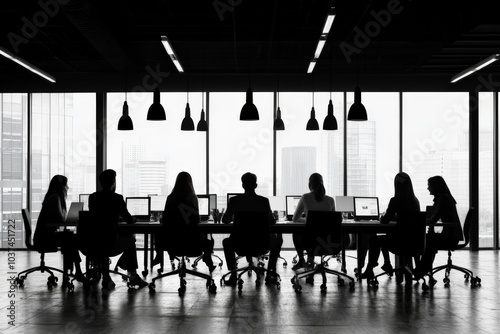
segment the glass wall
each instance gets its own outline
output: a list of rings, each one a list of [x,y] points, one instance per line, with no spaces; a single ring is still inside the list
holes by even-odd
[[[403,93],[403,170],[411,176],[413,182],[415,193],[420,202],[422,210],[433,204],[433,198],[427,190],[427,179],[432,176],[441,175],[445,180],[452,194],[457,202],[457,208],[462,225],[469,207],[469,93]]]
[[[479,93],[479,138],[478,142],[479,146],[479,206],[478,214],[479,218],[479,247],[493,247],[493,221],[494,215],[493,209],[494,205],[493,198],[493,146],[494,142],[493,133],[493,93],[489,92]]]
[[[362,93],[362,102],[367,111],[368,121],[358,122],[347,122],[347,194],[353,196],[375,196],[379,198],[380,212],[384,212],[388,205],[390,198],[394,196],[394,177],[399,171],[399,93]],[[355,96],[350,92],[347,96],[347,106],[351,106]]]
[[[245,103],[246,93],[210,93],[209,126],[209,148],[210,152],[209,167],[209,192],[218,195],[218,208],[226,208],[226,193],[242,193],[241,176],[246,172],[256,173],[258,186],[256,190],[257,194],[270,197],[273,193],[273,93],[253,93],[253,101],[259,112],[259,121],[240,121],[239,118],[241,109]]]
[[[19,248],[24,247],[24,231],[22,221],[21,210],[26,207],[27,183],[27,167],[26,163],[27,159],[27,94],[0,94],[0,112],[1,118],[0,127],[0,131],[2,139],[0,143],[0,170],[1,174],[0,187],[0,209],[2,226],[1,231],[0,248]],[[14,235],[7,225],[10,219],[15,220],[15,226]],[[8,237],[14,236],[16,242],[8,242]]]
[[[188,99],[195,128],[200,116],[202,99],[201,93],[161,93],[161,103],[166,113],[166,121],[147,121],[147,112],[153,101],[153,93],[137,93],[127,94],[127,102],[134,127],[133,131],[117,131],[117,125],[121,116],[125,97],[125,93],[110,93],[107,97],[107,113],[108,117],[107,130],[108,135],[107,158],[107,167],[113,169],[117,172],[117,192],[126,196],[168,195],[174,186],[176,177],[179,172],[184,171],[191,173],[196,193],[206,194],[206,133],[195,131],[181,131],[181,123],[184,117],[186,105]]]
[[[87,194],[95,191],[96,167],[96,126],[96,99],[94,93],[56,93],[44,94],[32,94],[32,152],[31,156],[32,172],[32,218],[34,222],[38,217],[42,202],[52,177],[57,174],[65,175],[68,179],[69,188],[67,201],[68,207],[70,202],[79,200],[79,194]]]

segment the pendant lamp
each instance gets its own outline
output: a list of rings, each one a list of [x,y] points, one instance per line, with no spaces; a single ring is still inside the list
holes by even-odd
[[[334,110],[332,100],[332,61],[330,61],[330,98],[327,111],[327,115],[324,120],[323,125],[323,130],[337,130],[338,126],[337,121],[333,113]]]
[[[160,92],[157,86],[154,91],[153,102],[153,103],[149,108],[147,116],[147,120],[154,121],[161,121],[166,120],[166,116],[165,111],[163,107],[160,103]]]
[[[277,105],[276,118],[274,122],[274,130],[277,131],[281,131],[285,130],[285,126],[283,121],[281,118],[281,112],[279,104],[279,92],[280,94],[279,87],[279,61],[278,64],[278,80],[277,99]]]
[[[125,99],[123,106],[122,115],[119,120],[118,125],[118,130],[122,131],[126,131],[133,130],[133,124],[132,120],[129,115],[129,110],[128,105],[126,100]]]
[[[310,114],[310,118],[306,126],[306,130],[312,131],[319,130],[319,125],[316,119],[315,118],[314,99],[314,78],[313,76],[313,81],[312,100],[312,108]]]
[[[349,110],[347,120],[352,121],[367,121],[367,114],[366,109],[362,103],[361,102],[361,92],[359,87],[358,85],[355,89],[354,96],[354,102],[351,106]]]
[[[186,103],[185,112],[185,116],[181,124],[181,130],[184,131],[193,131],[194,129],[194,123],[190,115],[190,108],[189,103]]]
[[[246,93],[246,102],[242,108],[240,114],[240,120],[245,121],[250,121],[259,120],[259,115],[258,111],[256,107],[253,103],[253,93],[251,88],[249,87]]]

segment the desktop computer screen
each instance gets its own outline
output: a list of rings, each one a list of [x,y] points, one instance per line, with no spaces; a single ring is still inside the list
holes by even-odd
[[[156,195],[154,196],[150,196],[151,206],[151,211],[156,212],[164,211],[165,205],[167,199],[167,195]]]
[[[82,202],[83,204],[83,211],[88,211],[89,209],[88,202],[89,204],[89,198],[90,194],[79,194],[79,202]]]
[[[127,209],[132,216],[139,220],[150,220],[150,197],[126,197],[126,203]]]

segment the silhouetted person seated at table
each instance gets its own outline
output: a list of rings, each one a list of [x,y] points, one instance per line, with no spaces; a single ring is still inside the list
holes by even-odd
[[[335,211],[335,203],[333,198],[327,195],[323,182],[323,177],[318,173],[313,173],[309,178],[308,186],[311,191],[302,195],[295,210],[292,220],[294,222],[305,222],[308,211]],[[297,254],[298,260],[297,264],[292,267],[292,270],[297,270],[306,266],[310,267],[314,267],[314,255],[312,250],[307,250],[308,259],[306,264],[304,257],[304,247],[303,234],[299,233],[293,233],[293,241]]]
[[[102,190],[94,193],[89,196],[89,211],[93,213],[99,220],[102,224],[101,230],[96,232],[106,236],[109,240],[107,253],[102,255],[100,259],[103,279],[102,284],[103,288],[111,289],[115,286],[109,274],[109,257],[116,256],[122,254],[119,259],[117,265],[121,268],[128,271],[130,277],[129,284],[141,287],[147,286],[149,284],[142,280],[137,273],[138,266],[135,239],[134,235],[122,233],[117,231],[117,227],[120,217],[129,224],[135,223],[135,219],[129,213],[122,195],[115,193],[116,187],[116,171],[109,169],[100,173],[99,178]]]
[[[64,269],[72,272],[73,264],[75,268],[75,279],[80,282],[86,282],[86,279],[82,273],[80,265],[81,259],[78,251],[75,234],[69,231],[58,232],[58,228],[64,225],[67,212],[66,201],[68,186],[68,179],[62,175],[55,175],[50,182],[48,190],[42,203],[42,207],[38,218],[33,241],[36,248],[40,250],[47,249],[55,249],[61,246],[61,251],[64,256]]]
[[[194,220],[197,224],[201,222],[199,214],[198,198],[195,193],[191,175],[186,172],[180,172],[177,177],[174,187],[171,193],[167,198],[164,211],[162,217],[162,233],[157,233],[155,241],[155,248],[157,252],[155,259],[152,263],[159,263],[163,261],[163,250],[169,251],[169,244],[167,240],[166,235],[176,230],[176,224],[184,224],[193,222]],[[213,263],[211,255],[213,251],[214,241],[208,238],[204,235],[200,233],[200,244],[203,251],[202,258],[211,273],[216,267]],[[192,215],[198,216],[193,219]],[[177,218],[182,215],[182,219]],[[171,235],[170,238],[175,237]],[[171,259],[174,258],[172,254]]]
[[[380,223],[385,224],[391,221],[397,221],[397,224],[403,224],[407,222],[398,220],[398,215],[416,213],[420,212],[420,205],[418,200],[415,196],[411,180],[408,174],[401,172],[395,176],[394,183],[395,194],[391,199],[385,214],[380,218]],[[375,235],[370,238],[369,253],[369,260],[365,272],[359,277],[369,279],[374,277],[373,268],[377,266],[380,253],[382,251],[384,259],[384,263],[381,268],[384,272],[392,273],[393,269],[390,259],[389,250],[396,252],[404,245],[404,241],[400,240],[398,234],[392,233],[388,233],[385,235]]]
[[[456,201],[452,195],[444,179],[440,176],[435,176],[428,179],[428,190],[430,194],[434,196],[432,210],[430,217],[426,223],[430,225],[426,237],[426,247],[420,263],[416,269],[416,274],[417,278],[423,277],[431,271],[433,266],[433,262],[438,249],[454,249],[459,242],[463,240],[463,232],[456,206]],[[448,223],[442,227],[442,231],[439,233],[435,231],[432,225],[438,222]]]
[[[232,222],[234,217],[235,212],[268,212],[271,219],[274,223],[274,219],[268,198],[256,194],[255,190],[257,186],[257,178],[255,174],[246,172],[241,178],[244,194],[235,196],[230,199],[228,204],[227,209],[222,218],[222,222],[227,224]],[[271,233],[270,238],[270,253],[268,265],[268,270],[272,272],[266,275],[266,282],[271,283],[276,280],[276,263],[282,246],[283,240],[280,234]],[[223,246],[228,270],[232,270],[236,269],[236,258],[231,237],[223,239]],[[234,272],[225,282],[225,285],[234,286],[237,284],[237,276]]]

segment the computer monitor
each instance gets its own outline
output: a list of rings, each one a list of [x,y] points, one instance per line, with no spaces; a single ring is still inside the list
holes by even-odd
[[[79,194],[79,202],[82,202],[83,204],[83,211],[88,211],[89,209],[88,202],[89,204],[89,198],[90,194]]]
[[[288,221],[291,221],[293,217],[295,210],[301,197],[300,195],[288,195],[285,197],[286,201],[286,216]]]
[[[335,207],[336,211],[341,212],[345,212],[350,213],[354,212],[354,203],[353,196],[335,196]]]
[[[197,195],[198,199],[198,204],[200,220],[203,221],[207,221],[210,215],[210,195]]]
[[[217,195],[215,194],[209,194],[210,200],[210,211],[214,210],[212,209],[217,209]]]
[[[354,216],[356,220],[379,220],[379,206],[378,197],[354,197]]]
[[[126,197],[126,203],[127,209],[131,215],[139,221],[149,221],[150,217],[151,209],[151,197]]]
[[[150,210],[153,212],[160,212],[164,211],[165,205],[167,199],[167,195],[154,195],[152,196],[148,196],[150,197],[151,205],[150,203],[151,207]]]
[[[282,196],[270,196],[268,197],[272,212],[273,211],[285,211],[286,209],[285,198]]]

